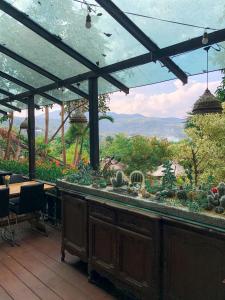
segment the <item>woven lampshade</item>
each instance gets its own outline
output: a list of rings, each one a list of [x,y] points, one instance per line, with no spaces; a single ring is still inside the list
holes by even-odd
[[[79,111],[74,112],[76,113],[71,114],[70,119],[70,123],[73,124],[87,124],[87,119],[84,113],[78,110]]]
[[[28,118],[23,119],[25,120],[20,124],[20,130],[24,130],[22,129],[27,130],[28,128]]]
[[[221,102],[208,90],[210,89],[206,89],[204,93],[195,103],[193,107],[192,113],[195,114],[218,113],[222,113],[222,107]]]

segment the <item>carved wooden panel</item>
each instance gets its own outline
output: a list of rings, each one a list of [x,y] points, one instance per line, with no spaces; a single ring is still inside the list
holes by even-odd
[[[112,208],[102,205],[91,203],[89,205],[89,214],[94,217],[99,218],[103,220],[108,222],[113,223],[115,222],[115,212]]]
[[[115,272],[116,264],[116,231],[115,226],[98,219],[91,217],[89,219],[89,261],[92,267],[94,266],[108,272],[113,273]]]
[[[87,237],[87,205],[85,200],[68,194],[64,194],[63,197],[63,242],[67,250],[68,250],[73,254],[77,255],[83,259],[86,260],[88,256]]]
[[[117,228],[117,260],[118,276],[120,280],[127,283],[131,286],[135,287],[140,290],[141,294],[147,299],[158,299],[159,267],[159,260],[158,253],[156,253],[153,239],[149,237],[139,234],[121,228]],[[148,298],[145,296],[148,295]]]
[[[157,230],[157,229],[159,218],[153,217],[152,218],[143,216],[137,213],[133,213],[121,211],[119,212],[118,213],[118,225],[120,226],[128,229],[145,235],[152,236],[155,234],[155,230]]]
[[[225,285],[223,281],[225,278],[225,241],[221,239],[210,237],[203,233],[201,234],[191,230],[185,230],[175,226],[165,225],[164,228],[164,294],[164,300],[218,300],[225,300]]]

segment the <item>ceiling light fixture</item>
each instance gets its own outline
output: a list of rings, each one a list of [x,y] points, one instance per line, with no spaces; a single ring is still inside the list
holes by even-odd
[[[90,6],[87,6],[87,13],[85,27],[88,29],[90,29],[92,24],[91,23],[91,17],[90,13],[92,10]]]
[[[202,44],[204,45],[207,45],[209,41],[208,36],[208,35],[206,28],[203,34],[202,40]]]
[[[195,114],[217,113],[222,113],[222,106],[220,101],[212,94],[208,88],[208,55],[209,49],[212,47],[205,47],[204,49],[207,53],[207,72],[206,70],[207,76],[207,87],[204,93],[195,103],[193,107],[192,113]]]

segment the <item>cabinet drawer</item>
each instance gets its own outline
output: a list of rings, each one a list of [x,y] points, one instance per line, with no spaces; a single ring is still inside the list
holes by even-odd
[[[115,222],[115,212],[112,208],[106,207],[107,206],[91,203],[89,205],[89,214],[94,217],[104,220],[108,222],[113,223]]]
[[[129,229],[148,236],[152,236],[155,235],[156,223],[158,223],[159,218],[158,220],[156,217],[153,217],[153,219],[135,214],[123,212],[119,212],[118,215],[118,225],[127,229]]]

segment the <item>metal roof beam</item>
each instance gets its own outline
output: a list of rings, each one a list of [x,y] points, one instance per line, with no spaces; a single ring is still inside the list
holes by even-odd
[[[0,100],[0,105],[3,106],[4,106],[15,111],[20,112],[21,112],[21,109],[15,106],[11,105],[7,103],[1,103],[1,102]]]
[[[35,88],[32,86],[12,76],[8,74],[1,71],[0,72],[0,77],[2,77],[24,88],[30,91],[35,91]],[[62,105],[62,102],[56,98],[45,93],[38,94],[45,98],[50,100],[51,101],[60,104],[58,105]]]
[[[37,23],[30,19],[29,16],[22,12],[17,9],[10,4],[3,0],[1,0],[0,5],[0,9],[21,23],[56,47],[58,48],[68,55],[88,68],[93,71],[97,72],[100,68],[85,57],[65,43],[64,43],[60,37],[53,34],[48,31]],[[109,74],[103,74],[103,78],[119,89],[123,91],[128,94],[129,92],[129,88]]]
[[[0,113],[4,115],[7,115],[7,112],[0,109]]]
[[[96,0],[96,2],[100,4],[118,23],[122,26],[138,41],[147,49],[151,52],[161,49],[132,21],[127,16],[124,12],[123,12],[110,0],[104,1],[106,0]],[[185,84],[187,83],[187,76],[185,72],[178,66],[168,57],[164,57],[159,60],[174,74]]]
[[[200,36],[189,40],[166,47],[152,53],[143,54],[136,57],[132,58],[101,68],[99,72],[104,73],[111,72],[115,72],[125,70],[129,68],[134,67],[155,61],[156,60],[168,56],[183,54],[187,52],[199,49],[205,47],[202,43],[202,36]],[[75,76],[66,79],[58,82],[58,87],[64,86],[67,84],[72,84],[86,80],[92,77],[95,73],[91,71]],[[12,99],[23,99],[24,97],[28,97],[34,93],[40,94],[39,93],[48,91],[56,88],[56,82],[36,89],[32,92],[30,91],[17,95],[13,98],[9,98],[3,99],[6,101],[12,101]],[[209,41],[209,45],[211,45],[225,41],[225,28],[208,34]]]
[[[16,100],[20,102],[21,102],[26,105],[28,104],[26,100],[22,100],[22,99],[19,100],[15,99],[11,100],[6,99],[2,99],[1,101],[0,99],[0,105],[2,105],[10,108],[19,112],[21,112],[21,109],[18,108],[7,103],[8,102],[12,102],[10,101]],[[15,98],[17,95],[11,93],[2,89],[0,89],[0,93],[1,93],[11,98]],[[37,105],[35,105],[35,108],[39,109],[41,108]]]
[[[40,74],[53,81],[57,82],[61,80],[60,78],[52,74],[39,66],[35,64],[23,57],[19,55],[13,51],[2,45],[0,45],[0,52],[1,52],[15,60],[20,63],[35,71]],[[82,97],[87,98],[88,96],[87,94],[77,88],[73,87],[74,86],[67,85],[67,88],[73,92],[76,93]],[[60,105],[62,104],[62,102],[58,100],[55,102]],[[50,100],[54,102],[56,101]]]

